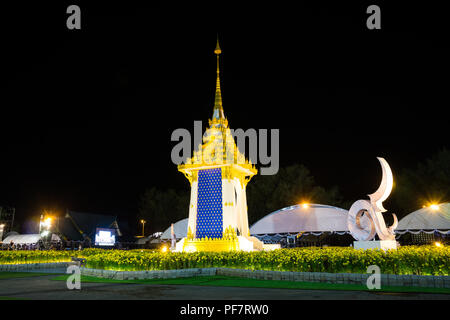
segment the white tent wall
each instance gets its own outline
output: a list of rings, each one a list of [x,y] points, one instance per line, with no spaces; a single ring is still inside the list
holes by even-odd
[[[37,244],[41,238],[41,234],[12,234],[14,235],[9,235],[4,239],[3,240],[3,244],[10,244],[12,240],[13,244]],[[60,237],[56,234],[52,234],[51,237],[51,241],[61,241]]]
[[[396,229],[396,234],[403,234],[408,232],[410,233],[417,234],[421,232],[430,233],[438,232],[442,234],[450,234],[450,203],[442,203],[437,206],[437,209],[433,209],[430,207],[426,207],[415,211],[407,215],[400,220],[397,228]]]
[[[344,234],[349,232],[347,225],[347,219],[348,211],[343,209],[331,206],[318,204],[309,204],[306,206],[300,205],[296,205],[276,211],[267,215],[252,225],[249,232],[253,235],[284,234],[296,234],[302,232],[306,232],[318,235],[324,232],[335,232],[339,234]]]
[[[184,218],[186,219],[179,220],[178,222],[174,223],[174,232],[177,239],[180,239],[186,237],[187,235],[188,224],[189,218]],[[163,233],[160,238],[162,240],[170,240],[171,238],[171,226],[169,226]]]
[[[5,238],[3,241],[4,244],[8,244],[12,242],[11,241],[15,244],[36,244],[41,239],[41,235],[39,234],[18,234],[16,235],[11,235]]]

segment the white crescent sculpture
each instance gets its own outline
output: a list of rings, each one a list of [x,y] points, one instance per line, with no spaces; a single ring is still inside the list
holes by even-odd
[[[390,194],[393,186],[393,177],[392,172],[388,163],[384,158],[377,157],[381,165],[382,169],[382,180],[380,185],[378,189],[373,194],[368,195],[372,204],[376,210],[382,212],[388,211],[382,207],[382,202],[386,200]]]
[[[378,159],[382,167],[382,180],[380,186],[377,191],[369,195],[370,201],[366,200],[358,200],[354,202],[349,211],[347,222],[349,230],[353,237],[357,240],[364,240],[362,241],[372,240],[375,236],[376,233],[381,240],[395,240],[394,230],[398,224],[397,216],[393,213],[394,221],[392,226],[388,228],[381,213],[387,211],[383,208],[382,203],[390,195],[393,185],[393,175],[388,163],[385,159],[378,157]]]

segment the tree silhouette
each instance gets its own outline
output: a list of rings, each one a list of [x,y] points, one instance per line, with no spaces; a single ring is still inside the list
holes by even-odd
[[[440,203],[450,201],[450,151],[444,148],[422,163],[419,163],[415,169],[404,169],[400,174],[396,183],[396,191],[393,197],[393,201],[402,216],[420,208],[425,205],[433,203]]]
[[[161,190],[154,187],[152,189],[147,189],[141,197],[139,208],[140,217],[147,221],[146,229],[151,232],[162,232],[173,223],[185,218],[188,216],[189,208],[189,198],[190,194],[188,190],[183,191],[173,190],[175,189]]]

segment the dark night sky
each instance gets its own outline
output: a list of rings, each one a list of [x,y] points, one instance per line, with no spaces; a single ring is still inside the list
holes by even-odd
[[[347,199],[356,200],[376,189],[381,171],[375,156],[383,156],[391,165],[394,175],[404,167],[411,167],[448,144],[448,118],[443,112],[448,103],[449,53],[448,35],[444,31],[444,11],[438,8],[380,4],[382,12],[382,30],[371,31],[366,29],[366,4],[330,4],[294,6],[256,3],[251,7],[212,7],[190,3],[165,5],[154,4],[97,2],[96,7],[83,1],[48,4],[28,4],[24,2],[4,10],[2,48],[7,53],[2,74],[7,83],[2,97],[0,136],[0,205],[16,206],[17,218],[22,221],[37,216],[44,206],[62,212],[66,207],[73,210],[136,216],[139,195],[149,186],[188,189],[188,182],[170,161],[170,152],[175,143],[170,141],[171,132],[178,127],[193,130],[194,119],[206,122],[212,113],[215,79],[215,57],[213,53],[217,32],[220,36],[222,51],[222,90],[225,113],[232,128],[280,128],[280,166],[300,162],[310,168],[318,183],[326,187],[337,185]],[[66,6],[79,3],[82,11],[82,30],[66,29]]]

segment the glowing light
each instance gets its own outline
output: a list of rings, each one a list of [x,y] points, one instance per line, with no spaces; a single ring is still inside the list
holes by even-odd
[[[52,218],[51,217],[47,217],[45,220],[40,222],[40,225],[48,229],[49,228],[51,227]]]
[[[439,205],[435,204],[431,204],[430,207],[433,211],[435,211],[439,210]]]
[[[163,246],[161,249],[161,252],[165,253],[165,251],[166,253],[168,249],[167,246]]]
[[[435,242],[435,244],[434,242],[435,246],[440,247],[444,246],[439,242]]]
[[[142,236],[140,237],[145,237],[145,225],[146,221],[143,219],[141,219],[140,222],[142,225]]]
[[[309,208],[309,204],[307,203],[302,203],[302,207],[305,209]]]

